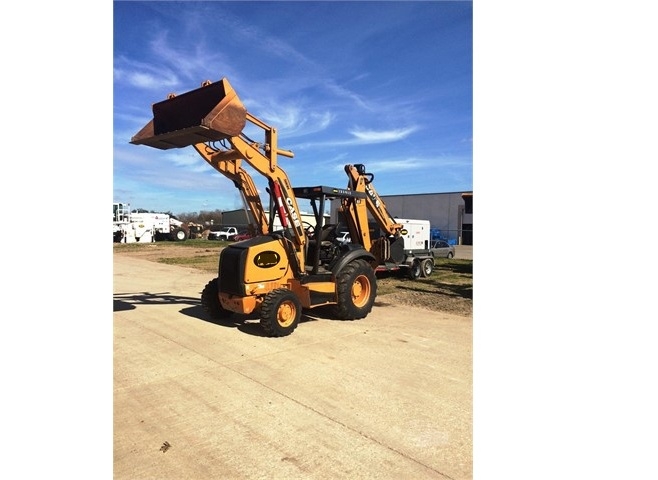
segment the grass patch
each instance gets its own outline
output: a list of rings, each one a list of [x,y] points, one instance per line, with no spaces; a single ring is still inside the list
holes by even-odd
[[[473,285],[472,264],[473,260],[461,259],[462,260],[440,258],[435,260],[435,268],[431,275],[428,277],[411,280],[396,272],[383,272],[378,274],[378,294],[383,295],[396,292],[403,286],[405,290],[412,292],[424,292],[442,290],[450,290],[460,294],[462,296],[472,296],[472,289]]]
[[[457,259],[435,259],[435,268],[429,279],[437,280],[443,282],[457,285],[472,284],[473,276],[473,261],[465,259],[455,260]]]
[[[210,272],[217,272],[218,268],[218,256],[216,253],[211,255],[198,255],[187,257],[166,257],[158,259],[158,262],[170,265],[184,266]]]
[[[150,243],[114,243],[113,245],[114,251],[124,253],[150,251],[164,251],[177,249],[182,247],[187,248],[221,248],[227,246],[230,242],[218,240],[190,239],[182,242],[166,241],[162,241]]]

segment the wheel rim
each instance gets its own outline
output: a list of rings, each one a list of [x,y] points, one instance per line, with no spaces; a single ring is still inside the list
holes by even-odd
[[[292,301],[284,301],[279,307],[277,313],[277,320],[278,324],[282,327],[288,327],[293,323],[296,316],[296,307]]]
[[[352,286],[351,293],[353,302],[355,306],[360,307],[366,304],[370,296],[370,283],[367,277],[363,275],[359,275],[355,280]]]
[[[431,263],[427,262],[425,265],[425,270],[424,270],[426,275],[430,275],[432,272],[432,267]]]

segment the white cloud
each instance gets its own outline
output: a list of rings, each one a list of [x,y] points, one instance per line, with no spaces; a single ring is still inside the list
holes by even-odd
[[[372,130],[364,130],[356,129],[349,132],[354,138],[348,139],[322,141],[320,142],[310,142],[296,145],[296,148],[302,149],[306,149],[324,147],[336,147],[372,144],[387,143],[399,141],[404,139],[419,128],[412,126],[403,129],[387,130],[380,131]]]
[[[164,88],[170,88],[180,84],[179,78],[168,69],[159,68],[138,62],[130,62],[124,59],[120,59],[115,62],[124,66],[122,67],[114,67],[114,81],[118,83],[123,83],[136,88],[154,90]]]
[[[377,173],[395,171],[410,171],[408,170],[427,166],[431,163],[429,159],[407,158],[408,159],[394,160],[376,160],[367,162],[366,164],[369,171]]]
[[[332,123],[335,117],[333,113],[327,111],[323,112],[307,111],[303,107],[295,105],[284,105],[278,104],[275,109],[272,105],[257,105],[258,117],[271,126],[278,130],[280,140],[287,139],[316,133],[327,129]]]
[[[368,130],[362,130],[356,129],[349,132],[357,138],[359,143],[382,143],[400,140],[405,138],[418,129],[414,126],[413,126],[403,129],[399,129],[382,131]]]

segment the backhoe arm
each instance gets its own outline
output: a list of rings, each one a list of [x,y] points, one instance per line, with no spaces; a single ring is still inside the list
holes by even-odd
[[[383,201],[377,193],[372,184],[375,175],[366,172],[364,164],[346,165],[345,170],[348,176],[348,189],[358,192],[365,193],[365,204],[349,199],[343,199],[341,203],[352,238],[357,234],[356,238],[360,238],[364,248],[374,255],[375,259],[373,266],[383,263],[391,258],[392,243],[400,236],[400,232],[403,226],[395,221]],[[372,240],[369,230],[367,211],[372,215],[381,229],[394,239],[392,240],[384,236]]]
[[[403,226],[395,221],[372,184],[374,178],[374,174],[366,173],[365,165],[361,164],[355,165],[346,165],[345,170],[348,176],[348,188],[354,191],[365,192],[366,194],[368,210],[382,229],[390,235],[397,235]]]

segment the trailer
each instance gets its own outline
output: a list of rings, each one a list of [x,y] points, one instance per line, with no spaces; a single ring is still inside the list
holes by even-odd
[[[390,271],[402,271],[408,278],[415,279],[430,276],[434,268],[434,256],[431,250],[431,242],[430,221],[419,219],[407,219],[395,218],[395,222],[402,225],[397,238],[391,241],[390,257],[377,266],[377,272]]]

